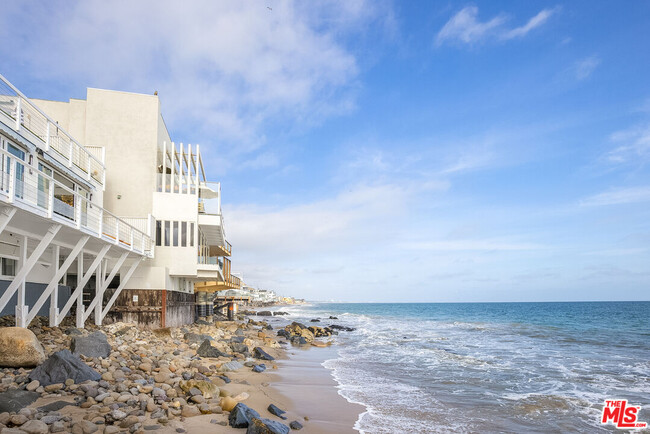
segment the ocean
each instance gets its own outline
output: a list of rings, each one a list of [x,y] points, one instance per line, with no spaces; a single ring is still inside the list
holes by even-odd
[[[320,319],[319,326],[338,324],[356,328],[354,332],[342,332],[335,338],[338,357],[324,362],[339,385],[339,393],[350,401],[364,405],[367,411],[360,416],[354,428],[367,433],[485,432],[594,432],[617,431],[613,426],[599,424],[605,399],[627,399],[630,404],[643,406],[637,420],[650,422],[650,302],[559,302],[555,303],[459,303],[367,304],[327,303],[281,308],[292,314],[285,319],[308,323],[312,319]]]

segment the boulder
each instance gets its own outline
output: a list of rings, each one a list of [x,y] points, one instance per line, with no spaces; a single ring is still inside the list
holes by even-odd
[[[290,430],[289,427],[279,422],[268,419],[253,418],[249,424],[247,429],[246,434],[288,434]]]
[[[267,409],[270,413],[281,418],[281,419],[286,420],[287,418],[283,415],[287,412],[283,410],[282,410],[273,404],[270,404]]]
[[[357,330],[354,328],[333,324],[328,327],[333,330],[338,330],[351,332]]]
[[[273,312],[274,317],[275,316],[280,315],[280,316],[287,315],[289,314],[287,312],[279,311],[275,311],[277,312]]]
[[[237,403],[230,413],[229,418],[229,424],[234,428],[247,428],[251,422],[252,418],[260,418],[259,413],[246,405],[242,403]]]
[[[334,316],[329,316],[329,320],[330,319],[338,320],[338,317]]]
[[[235,406],[236,406],[238,402],[233,398],[228,396],[221,398],[220,403],[221,408],[225,411],[232,411]]]
[[[299,430],[303,428],[303,426],[300,422],[296,421],[292,421],[289,425],[291,429],[295,430]]]
[[[283,338],[290,339],[291,337],[291,333],[288,331],[284,329],[280,329],[279,331],[278,329],[277,336],[285,337]]]
[[[318,319],[311,319],[310,322],[320,322],[320,320]]]
[[[40,394],[36,392],[15,389],[11,389],[0,394],[0,413],[7,412],[17,412],[21,409],[27,407],[37,400],[40,396]]]
[[[248,346],[242,343],[235,342],[231,342],[230,347],[231,345],[231,348],[234,353],[238,353],[246,355],[249,354],[249,350]]]
[[[29,329],[17,327],[2,327],[0,330],[0,367],[32,367],[37,366],[45,361],[45,356],[43,348],[33,332]]]
[[[270,311],[260,311],[256,313],[258,314],[256,315],[261,316],[273,316],[273,313]]]
[[[309,343],[304,337],[300,336],[292,336],[291,339],[291,343],[294,345],[308,345]]]
[[[209,340],[206,338],[197,350],[197,355],[201,357],[211,358],[226,357],[230,357],[230,355],[224,353],[211,345]]]
[[[189,333],[185,333],[184,335],[184,339],[190,343],[201,343],[207,339],[208,340],[213,340],[215,339],[211,336],[203,334]]]
[[[231,361],[229,362],[223,363],[219,369],[223,372],[236,371],[242,368],[243,364],[237,361]]]
[[[55,353],[46,360],[29,374],[29,379],[32,381],[37,380],[43,386],[59,383],[64,383],[68,379],[73,379],[77,384],[88,380],[97,381],[101,380],[101,375],[83,362],[78,356],[74,355],[68,350],[62,350]]]
[[[276,359],[267,353],[260,347],[255,347],[253,353],[254,357],[258,359],[264,360],[268,360],[271,361]]]
[[[261,364],[253,366],[252,371],[259,373],[263,372],[267,369],[266,368],[265,364]]]
[[[219,396],[219,388],[213,383],[209,381],[203,380],[195,380],[191,379],[193,380],[185,381],[181,380],[179,384],[180,388],[187,394],[193,389],[199,390],[203,397],[208,399]]]
[[[49,428],[47,424],[39,420],[30,420],[24,424],[19,428],[27,434],[49,434]]]
[[[85,337],[81,336],[76,336],[72,338],[70,349],[74,355],[83,355],[86,357],[95,357],[108,358],[112,350],[111,345],[108,343],[106,335],[100,331],[97,331]]]

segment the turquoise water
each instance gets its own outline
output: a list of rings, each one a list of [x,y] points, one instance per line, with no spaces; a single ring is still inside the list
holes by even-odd
[[[333,323],[355,327],[355,332],[341,334],[336,338],[339,357],[324,363],[339,383],[340,393],[351,401],[365,405],[369,410],[360,417],[356,429],[370,433],[425,432],[582,432],[612,431],[613,427],[599,424],[604,399],[621,398],[643,407],[638,420],[650,422],[650,302],[565,303],[320,304],[287,308],[293,320],[321,319],[321,326]],[[329,315],[338,316],[338,320],[328,320]]]

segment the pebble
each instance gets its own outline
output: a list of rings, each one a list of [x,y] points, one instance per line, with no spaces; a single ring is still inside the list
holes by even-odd
[[[32,381],[26,385],[26,390],[30,391],[34,391],[35,390],[40,386],[40,382],[38,380],[34,380]]]
[[[22,425],[20,429],[25,432],[29,434],[46,434],[49,432],[49,428],[47,424],[39,420],[30,420]]]

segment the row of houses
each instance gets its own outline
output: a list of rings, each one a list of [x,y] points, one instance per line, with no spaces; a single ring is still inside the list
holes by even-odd
[[[245,304],[261,305],[280,304],[287,305],[305,303],[305,299],[296,299],[292,297],[286,297],[277,295],[274,291],[270,290],[254,288],[246,285],[242,285],[241,288],[227,290],[219,293],[215,300],[216,304],[220,301],[224,302],[232,300],[241,302]]]
[[[48,316],[51,325],[56,326],[67,316],[74,316],[77,327],[83,327],[86,322],[123,321],[135,322],[147,327],[179,326],[212,313],[207,309],[218,291],[241,288],[241,281],[232,271],[230,259],[232,248],[226,237],[221,206],[221,185],[209,179],[199,145],[177,143],[172,140],[164,121],[158,96],[88,88],[85,99],[71,99],[65,102],[29,99],[0,74],[0,312],[16,315],[16,325],[25,327],[38,315]]]

